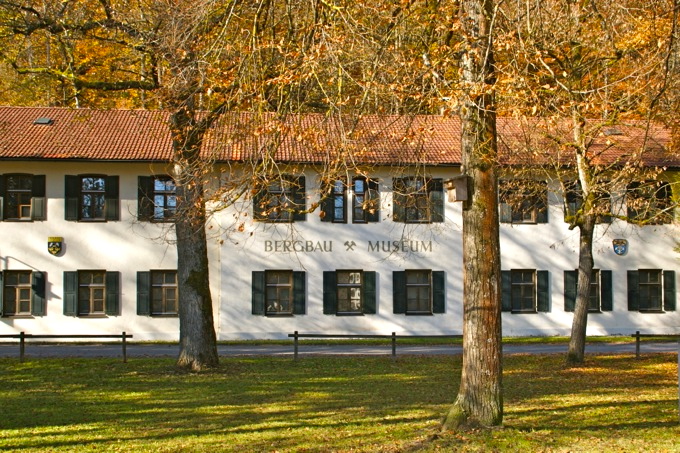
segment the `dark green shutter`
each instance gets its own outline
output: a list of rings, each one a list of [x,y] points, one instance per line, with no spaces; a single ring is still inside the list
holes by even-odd
[[[506,203],[500,203],[500,217],[499,219],[501,223],[512,223],[512,210],[510,204]]]
[[[613,279],[611,270],[600,270],[600,289],[601,307],[600,307],[602,311],[613,311]]]
[[[398,222],[406,222],[406,216],[405,207],[406,203],[405,186],[403,178],[395,178],[393,181],[393,221]]]
[[[35,175],[34,174],[32,184],[31,218],[36,221],[42,221],[46,220],[46,180],[45,175]]]
[[[3,274],[4,273],[0,272],[0,315],[1,317],[4,313],[4,304],[3,299],[4,291],[3,278]]]
[[[64,271],[63,289],[64,305],[64,315],[69,316],[77,316],[77,311],[78,277],[78,273],[74,271]]]
[[[137,272],[137,314],[141,316],[149,316],[151,313],[151,272]]]
[[[548,214],[547,193],[547,183],[541,183],[546,187],[541,190],[536,201],[537,217],[536,216],[537,223],[548,223]]]
[[[32,296],[31,313],[35,316],[45,316],[46,311],[45,302],[45,294],[46,282],[45,273],[41,272],[32,272]],[[0,283],[0,289],[2,286]]]
[[[4,206],[4,198],[6,190],[5,183],[5,179],[3,175],[0,175],[0,221],[5,219],[4,218],[3,210]],[[2,310],[0,307],[0,311]]]
[[[428,192],[431,210],[431,222],[436,223],[444,222],[444,202],[443,179],[434,179],[430,181],[429,194]]]
[[[376,283],[377,275],[375,271],[363,272],[363,283],[362,287],[363,297],[363,314],[376,314],[377,298]]]
[[[664,311],[676,311],[676,281],[675,272],[671,270],[663,270],[664,294]]]
[[[398,314],[406,314],[406,271],[393,271],[393,313]]]
[[[254,315],[265,315],[265,271],[252,271],[252,309],[251,313]]]
[[[75,221],[79,220],[79,199],[81,191],[82,182],[80,177],[72,175],[65,175],[65,220],[71,221]]]
[[[512,312],[512,275],[511,271],[501,271],[501,289],[502,311]]]
[[[323,271],[323,313],[328,315],[337,314],[337,280],[335,271]]]
[[[432,271],[432,286],[433,304],[433,313],[445,313],[446,303],[446,292],[445,288],[446,282],[446,275],[444,271]]]
[[[116,316],[120,314],[120,272],[105,272],[105,279],[106,291],[105,300],[105,314],[112,316]]]
[[[367,179],[366,181],[368,189],[367,196],[367,200],[370,201],[366,206],[370,208],[365,211],[365,217],[367,222],[380,222],[380,199],[379,186],[378,182],[373,180]]]
[[[119,183],[119,176],[109,176],[105,178],[105,219],[108,221],[116,221],[120,219]]]
[[[322,194],[322,198],[320,201],[320,209],[322,214],[320,217],[322,222],[332,222],[334,218],[334,202],[333,197],[328,194]]]
[[[578,272],[574,270],[564,270],[564,310],[567,312],[573,312],[575,308],[575,305],[577,293],[577,286]]]
[[[301,315],[306,313],[306,277],[304,271],[293,271],[293,314],[299,314]]]
[[[537,271],[537,312],[550,312],[550,302],[549,279],[549,271],[541,270],[543,271]]]
[[[629,270],[627,273],[627,279],[628,301],[628,311],[639,311],[639,276],[638,271],[633,270]]]
[[[154,192],[154,177],[150,176],[138,176],[138,220],[143,221],[148,221],[153,220],[154,212],[154,202],[153,198]]]
[[[306,221],[306,181],[305,176],[299,176],[293,180],[294,184],[293,193],[294,210],[293,217],[293,221]]]

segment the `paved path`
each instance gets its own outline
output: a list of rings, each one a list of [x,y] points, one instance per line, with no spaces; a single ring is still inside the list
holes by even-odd
[[[122,348],[120,343],[106,344],[32,344],[27,340],[25,347],[25,358],[46,357],[122,357]],[[386,342],[385,345],[307,345],[301,343],[298,351],[300,356],[311,355],[391,355],[391,342]],[[223,357],[236,356],[293,356],[293,345],[292,340],[290,345],[218,345],[218,354]],[[127,358],[144,357],[177,357],[179,349],[177,344],[127,344]],[[458,345],[397,345],[396,355],[458,355],[462,353],[462,347]],[[503,346],[503,354],[562,354],[567,352],[567,344],[509,344]],[[629,343],[596,343],[586,344],[586,354],[635,354],[635,342]],[[658,343],[641,342],[641,353],[662,352],[677,352],[680,348],[677,342]],[[0,358],[19,357],[18,342],[0,344]]]

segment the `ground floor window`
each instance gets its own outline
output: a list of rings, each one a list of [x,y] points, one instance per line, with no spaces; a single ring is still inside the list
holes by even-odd
[[[43,316],[45,313],[45,305],[44,301],[45,295],[45,284],[44,273],[27,270],[6,270],[0,274],[0,307],[2,316]]]
[[[627,271],[628,299],[628,311],[653,312],[674,311],[676,308],[676,281],[675,272],[670,270],[652,269],[639,269]]]
[[[91,316],[118,315],[120,306],[119,296],[120,278],[120,273],[101,270],[64,271],[64,314],[68,316]]]
[[[533,269],[514,269],[501,272],[502,282],[502,305],[503,311],[509,311],[515,313],[525,313],[550,312],[549,281],[549,275],[548,271],[537,270]]]
[[[265,271],[254,271],[252,275],[252,314],[271,316],[288,316],[306,313],[306,277],[304,271],[280,270],[267,270]]]
[[[178,316],[178,303],[177,270],[153,270],[151,271],[137,273],[137,312],[139,315],[152,316]]]
[[[412,315],[427,315],[445,312],[445,273],[442,271],[436,271],[421,269],[408,270],[393,272],[393,307],[394,313]]]
[[[324,271],[323,276],[323,308],[324,314],[348,315],[376,314],[376,273],[360,270],[337,270],[335,271]]]
[[[611,311],[613,307],[612,278],[612,271],[606,270],[593,269],[591,279],[588,312],[595,313],[605,311]],[[565,311],[570,312],[574,312],[577,294],[578,272],[577,270],[564,271],[564,302]]]

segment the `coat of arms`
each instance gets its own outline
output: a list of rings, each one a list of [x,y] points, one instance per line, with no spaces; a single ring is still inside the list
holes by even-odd
[[[620,256],[626,255],[626,254],[628,250],[628,241],[624,239],[615,239],[611,242],[613,242],[613,248],[615,253]]]
[[[61,237],[48,237],[48,249],[49,253],[55,256],[57,256],[62,251],[63,247],[63,238]]]

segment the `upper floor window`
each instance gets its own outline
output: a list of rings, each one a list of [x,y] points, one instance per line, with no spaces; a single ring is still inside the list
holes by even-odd
[[[502,287],[502,307],[503,311],[510,311],[516,313],[525,313],[546,312],[550,312],[549,275],[548,271],[529,269],[514,269],[507,271],[501,271]]]
[[[118,315],[120,306],[120,273],[101,270],[82,270],[78,271],[64,271],[64,315],[69,316],[91,316]]]
[[[350,214],[354,223],[379,222],[380,203],[378,182],[362,177],[354,177],[349,187],[344,179],[337,179],[328,184],[323,192],[321,202],[321,218],[323,222],[346,223]]]
[[[254,218],[257,220],[271,222],[285,222],[302,221],[306,220],[306,203],[305,180],[305,176],[294,177],[292,176],[282,175],[268,181],[263,181],[254,197],[253,203],[254,209]]]
[[[304,271],[278,270],[268,270],[264,271],[252,271],[252,314],[271,316],[306,314],[306,276]]]
[[[593,269],[591,277],[591,282],[589,294],[588,311],[595,313],[605,311],[611,311],[613,308],[613,303],[612,270],[605,270]],[[564,273],[564,307],[565,311],[574,312],[577,295],[578,270],[566,270]]]
[[[416,269],[412,270],[398,271],[393,272],[393,311],[398,314],[401,313],[409,315],[427,315],[435,313],[444,313],[446,301],[445,296],[445,273],[442,271],[434,271],[423,269]]]
[[[635,182],[628,185],[626,195],[627,218],[629,222],[641,224],[662,224],[671,223],[673,219],[673,213],[672,192],[670,183],[661,181],[646,181],[642,182]]]
[[[564,205],[565,211],[565,221],[569,222],[570,218],[575,216],[582,208],[583,204],[583,192],[579,181],[574,180],[565,183]],[[609,193],[602,190],[595,190],[595,199],[592,211],[596,216],[596,223],[611,223],[612,219],[610,214],[611,212],[611,197]]]
[[[21,221],[42,220],[46,220],[45,175],[17,174],[7,174],[5,175],[0,175],[0,218],[3,220],[17,220]]]
[[[544,181],[526,180],[503,180],[500,184],[499,203],[500,201],[500,221],[504,223],[525,224],[548,223],[547,196],[547,183]]]
[[[639,269],[627,271],[628,301],[628,311],[654,312],[673,311],[676,309],[676,281],[675,272],[671,270],[651,269]]]
[[[41,272],[37,272],[28,270],[7,270],[0,273],[0,315],[5,316],[45,316],[45,274]]]
[[[323,314],[351,315],[370,314],[376,314],[376,273],[359,270],[323,271]]]
[[[140,272],[137,273],[137,314],[149,316],[178,316],[177,270],[152,270],[152,271]]]
[[[431,179],[420,177],[408,177],[406,178],[395,178],[393,181],[393,220],[397,222],[414,223],[431,223],[444,221],[444,207],[443,184],[442,179]]]
[[[66,210],[65,216],[66,220],[88,221],[96,221],[119,220],[119,176],[89,175],[67,175],[65,190],[66,198],[65,202]]]
[[[174,180],[169,176],[140,176],[138,179],[138,216],[140,220],[163,222],[172,221],[177,209],[176,186]]]

